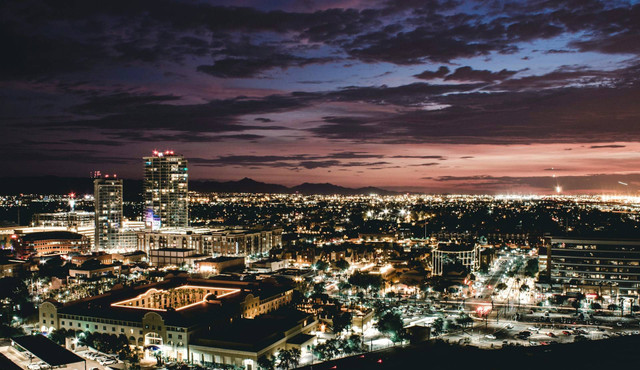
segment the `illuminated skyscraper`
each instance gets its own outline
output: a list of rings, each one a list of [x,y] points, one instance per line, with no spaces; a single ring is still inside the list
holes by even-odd
[[[95,227],[95,246],[97,250],[109,250],[119,247],[120,230],[122,226],[123,212],[123,184],[122,180],[114,178],[109,178],[108,175],[103,178],[98,178],[94,180]]]
[[[160,152],[154,151],[152,156],[144,157],[145,162],[144,185],[144,195],[146,214],[146,223],[153,228],[164,227],[188,227],[188,173],[187,161],[183,156],[170,151]]]

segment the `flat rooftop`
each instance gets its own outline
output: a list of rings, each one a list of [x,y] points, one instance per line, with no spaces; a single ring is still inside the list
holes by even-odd
[[[157,311],[166,311],[169,309],[173,309],[177,311],[184,310],[199,304],[206,303],[208,298],[213,298],[217,299],[234,294],[239,293],[240,289],[216,287],[212,286],[184,285],[175,288],[161,289],[151,288],[144,292],[132,298],[110,304],[113,307],[122,307],[130,309],[135,309]]]
[[[233,311],[238,303],[245,298],[247,294],[252,294],[266,297],[286,291],[288,288],[273,287],[267,284],[263,285],[255,281],[248,281],[212,279],[190,279],[175,277],[158,282],[135,287],[127,287],[112,290],[104,294],[67,303],[58,309],[59,314],[74,315],[106,319],[136,322],[141,321],[144,315],[150,312],[154,312],[162,316],[167,325],[186,327],[200,324],[210,318],[221,317],[229,310]],[[142,298],[145,295],[152,298],[152,306],[143,308]],[[146,297],[144,305],[149,305]],[[137,299],[139,308],[135,308]],[[207,293],[203,297],[201,293]]]
[[[436,250],[446,252],[468,252],[473,250],[475,246],[476,245],[470,244],[451,244],[441,243],[437,246]]]
[[[19,366],[17,365],[3,354],[4,353],[0,353],[0,368],[4,370],[24,370]]]
[[[286,332],[298,325],[310,324],[314,320],[312,315],[300,311],[283,308],[268,314],[260,315],[253,319],[239,319],[235,320],[230,324],[210,330],[205,330],[198,333],[192,341],[193,344],[207,346],[230,348],[242,351],[258,351],[270,345],[283,338]],[[309,337],[302,337],[297,340],[309,340]]]
[[[545,239],[550,239],[552,243],[571,243],[569,244],[578,243],[598,244],[602,245],[621,245],[636,246],[640,246],[640,239],[607,238],[591,237],[564,236],[545,236]]]
[[[211,257],[197,261],[198,262],[225,262],[235,260],[243,260],[244,262],[244,257],[236,257],[224,256],[220,256],[218,257]]]
[[[85,362],[85,360],[72,352],[64,348],[42,335],[30,335],[28,336],[24,336],[12,338],[12,342],[35,356],[52,367],[56,367],[76,363]]]

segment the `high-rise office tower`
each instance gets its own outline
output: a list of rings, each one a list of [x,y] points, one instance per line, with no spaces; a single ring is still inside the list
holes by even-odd
[[[123,216],[123,182],[119,179],[105,175],[105,178],[98,178],[94,180],[95,225],[95,246],[97,250],[111,250],[120,246],[119,239]]]
[[[145,162],[144,183],[144,196],[146,213],[145,217],[147,224],[155,229],[161,227],[188,227],[188,170],[187,161],[183,156],[170,151],[160,152],[154,151],[152,156],[144,157]]]

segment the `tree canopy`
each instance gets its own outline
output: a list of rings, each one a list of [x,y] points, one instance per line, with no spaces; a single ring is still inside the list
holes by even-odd
[[[382,277],[379,275],[375,275],[366,273],[356,272],[349,277],[348,282],[353,285],[359,287],[363,289],[373,288],[377,290],[381,289],[382,283]]]

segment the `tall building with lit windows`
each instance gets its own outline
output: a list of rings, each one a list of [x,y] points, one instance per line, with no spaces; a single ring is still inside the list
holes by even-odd
[[[559,236],[544,236],[544,246],[539,252],[541,279],[566,292],[581,292],[587,294],[594,294],[604,297],[632,297],[636,300],[640,294],[640,240],[636,239],[570,237]]]
[[[144,177],[144,196],[146,213],[145,218],[148,227],[155,229],[162,227],[188,227],[188,166],[187,161],[183,156],[172,151],[154,151],[152,156],[144,157],[145,164]]]
[[[97,250],[111,250],[120,247],[120,232],[122,228],[123,216],[123,181],[114,177],[109,178],[107,174],[104,178],[98,178],[94,180],[95,230],[95,246]]]

